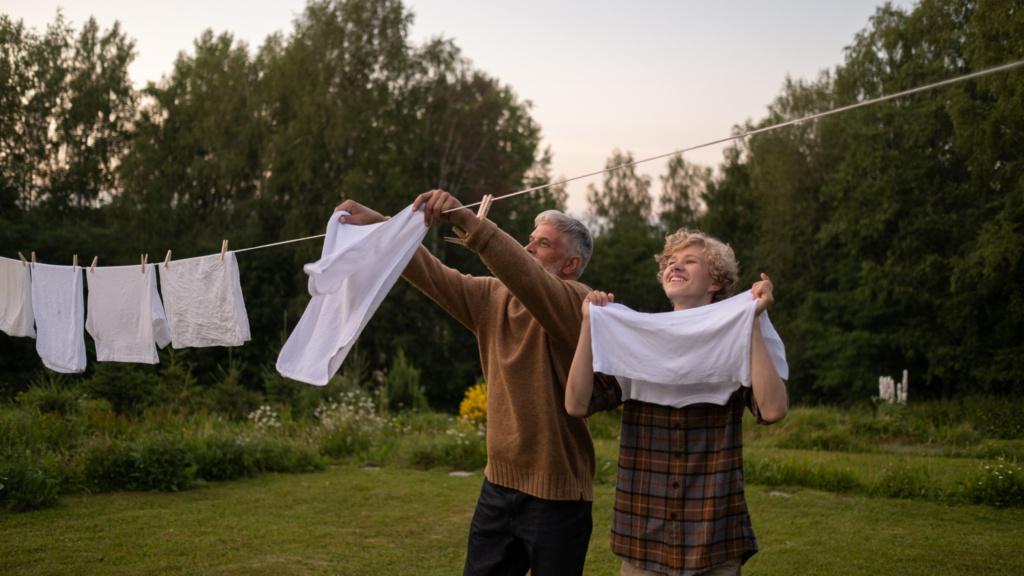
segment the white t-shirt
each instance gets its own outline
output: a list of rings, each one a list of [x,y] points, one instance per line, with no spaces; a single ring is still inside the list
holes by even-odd
[[[302,317],[280,352],[276,367],[280,374],[292,379],[315,385],[326,385],[336,372],[373,314],[409,262],[428,230],[423,221],[422,213],[414,213],[410,206],[389,220],[378,224],[362,226],[338,223],[338,214],[333,214],[329,220],[321,259],[304,267],[304,271],[309,275],[308,287],[312,297]]]
[[[614,302],[603,307],[591,306],[591,332],[595,371],[616,376],[625,399],[677,407],[700,403],[725,404],[736,389],[752,384],[750,362],[752,327],[757,303],[749,290],[731,298],[699,308],[654,314],[639,313]],[[775,367],[783,379],[789,378],[783,343],[765,313],[761,317],[761,330]]]

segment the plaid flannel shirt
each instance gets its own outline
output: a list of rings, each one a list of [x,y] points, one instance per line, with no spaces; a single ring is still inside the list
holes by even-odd
[[[624,402],[623,409],[617,484],[611,535],[611,548],[615,554],[636,567],[677,576],[696,575],[739,556],[744,562],[758,550],[744,496],[742,449],[742,417],[745,406],[761,421],[749,386],[734,393],[726,405],[700,404],[677,408],[634,401]],[[621,405],[621,389],[613,376],[596,373],[589,414]]]

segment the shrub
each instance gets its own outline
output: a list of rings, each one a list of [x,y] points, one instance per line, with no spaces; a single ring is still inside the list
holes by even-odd
[[[487,458],[485,436],[482,429],[468,430],[463,426],[458,426],[454,425],[442,434],[408,436],[401,450],[407,454],[408,465],[414,468],[427,469],[441,467],[454,470],[477,470],[486,466]]]
[[[134,440],[95,437],[84,446],[81,458],[81,475],[86,488],[98,491],[134,490],[139,491],[178,491],[192,486],[197,468],[194,456],[181,438],[161,434],[151,437],[144,437]]]
[[[341,393],[336,401],[321,404],[313,414],[320,423],[314,433],[320,450],[326,455],[337,458],[354,456],[368,451],[377,437],[389,423],[377,414],[374,402],[364,393],[354,392]]]
[[[251,476],[257,472],[257,464],[255,455],[246,449],[245,445],[236,438],[226,436],[216,435],[201,438],[194,442],[192,449],[196,466],[196,478],[209,481],[222,481]]]
[[[33,383],[26,392],[20,393],[16,396],[18,404],[44,414],[54,413],[63,416],[73,415],[78,409],[78,395],[64,375],[60,374],[53,378],[48,378],[44,375],[40,375]]]
[[[1012,463],[1000,458],[993,463],[984,465],[962,482],[960,486],[960,494],[966,501],[976,504],[982,504],[1001,507],[1024,508],[1024,467],[1017,463]]]
[[[57,504],[58,498],[59,477],[56,471],[55,459],[52,454],[40,461],[24,456],[10,459],[0,458],[0,510],[15,512],[22,512],[51,507]]]
[[[408,361],[403,350],[399,349],[396,354],[390,369],[384,378],[381,402],[381,407],[386,411],[411,410],[423,411],[429,408],[424,389],[420,384],[420,371],[412,366]]]

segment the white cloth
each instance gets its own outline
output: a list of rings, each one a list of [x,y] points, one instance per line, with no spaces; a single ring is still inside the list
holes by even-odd
[[[0,257],[0,330],[12,337],[35,337],[34,316],[32,308],[30,267],[20,260],[14,260]]]
[[[36,348],[45,366],[57,372],[66,373],[78,373],[84,371],[86,364],[86,353],[84,335],[84,300],[82,276],[82,269],[77,266],[59,266],[36,263],[32,267],[32,302],[37,331]]]
[[[314,385],[326,385],[337,371],[367,323],[410,260],[427,232],[421,214],[415,214],[410,206],[386,222],[363,226],[339,224],[337,215],[332,215],[329,221],[321,259],[304,267],[304,271],[309,275],[308,286],[312,298],[297,325],[280,352],[276,367],[283,376]]]
[[[187,259],[170,261],[168,266],[158,265],[163,304],[170,331],[172,346],[176,349],[190,347],[239,346],[250,339],[250,329],[242,295],[237,263],[234,252],[225,252],[223,260],[219,254]]]
[[[616,376],[625,399],[677,407],[700,403],[725,404],[736,389],[751,384],[751,341],[753,321],[757,304],[749,290],[728,299],[698,308],[655,314],[640,313],[618,304],[590,307],[592,345],[595,371]],[[783,379],[789,378],[783,342],[764,313],[761,317],[761,331],[775,367]]]
[[[157,288],[155,264],[148,264],[143,268],[139,266],[103,267],[94,268],[86,273],[88,288],[88,312],[85,327],[95,341],[97,360],[155,364],[159,362],[156,346],[165,347],[170,341],[170,334],[164,311]]]

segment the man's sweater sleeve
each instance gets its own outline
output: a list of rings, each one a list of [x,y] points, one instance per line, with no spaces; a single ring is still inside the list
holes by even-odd
[[[458,321],[475,333],[478,315],[489,300],[487,296],[489,279],[474,277],[462,274],[455,270],[446,266],[421,244],[403,272],[403,277],[437,303]]]
[[[479,226],[466,240],[466,246],[477,253],[495,276],[530,312],[557,343],[575,349],[582,320],[581,305],[589,289],[579,282],[563,280],[546,271],[539,261],[527,252],[522,245],[487,219],[482,219]]]

